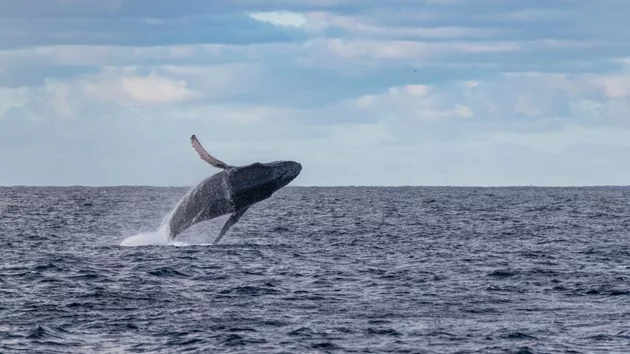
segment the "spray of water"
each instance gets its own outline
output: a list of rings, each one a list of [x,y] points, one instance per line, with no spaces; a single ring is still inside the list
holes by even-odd
[[[175,211],[180,203],[186,203],[190,194],[198,187],[194,186],[188,191],[172,209],[169,213],[164,216],[158,228],[155,232],[144,232],[128,237],[121,242],[121,246],[137,246],[160,245],[168,245],[181,246],[185,243],[169,240],[170,222]]]

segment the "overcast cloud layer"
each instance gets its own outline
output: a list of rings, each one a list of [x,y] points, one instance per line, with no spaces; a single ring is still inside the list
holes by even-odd
[[[575,185],[630,184],[630,28],[627,24],[630,2],[623,0],[386,0],[212,0],[0,0],[0,185],[191,185],[217,170],[199,160],[188,142],[192,133],[218,158],[233,165],[287,159],[300,161],[304,168],[295,185]]]

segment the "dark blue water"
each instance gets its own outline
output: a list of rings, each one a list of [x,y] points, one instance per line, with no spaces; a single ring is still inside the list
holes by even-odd
[[[182,188],[0,188],[0,353],[125,353],[239,352],[264,353],[342,352],[485,353],[630,353],[630,188],[287,188],[249,210],[217,247],[209,245],[227,217],[190,228],[177,245],[124,247],[119,244],[130,235],[154,231],[186,190]]]

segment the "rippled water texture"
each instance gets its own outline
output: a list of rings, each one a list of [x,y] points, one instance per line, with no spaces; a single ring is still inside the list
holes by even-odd
[[[141,233],[152,233],[187,189],[175,188],[116,188],[0,188],[0,352],[58,353],[123,352],[228,352],[275,353],[329,352],[502,353],[628,352],[630,345],[630,188],[285,188],[266,201],[250,209],[218,246],[209,246],[227,217],[193,227],[174,245],[121,247],[123,239]]]

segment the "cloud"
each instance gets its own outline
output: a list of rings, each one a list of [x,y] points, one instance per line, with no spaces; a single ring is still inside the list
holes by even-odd
[[[106,109],[105,105],[113,104],[117,106],[147,106],[169,104],[185,101],[196,97],[199,94],[187,88],[185,82],[159,76],[154,73],[144,76],[138,75],[129,70],[113,70],[109,69],[97,75],[92,75],[70,81],[50,80],[38,87],[4,90],[14,96],[21,96],[21,100],[12,104],[10,96],[6,101],[9,106],[4,113],[15,117],[48,118],[60,117],[71,118],[87,114],[90,108],[85,102],[90,102],[96,107]]]
[[[280,26],[293,27],[301,27],[305,26],[308,22],[305,16],[299,13],[284,11],[276,11],[274,12],[268,12],[250,13],[249,15],[252,19],[263,22],[271,24]]]
[[[11,109],[16,107],[20,107],[26,104],[28,100],[25,96],[24,89],[16,89],[6,88],[0,87],[0,119]]]
[[[626,98],[630,98],[630,75],[624,75],[622,76],[610,76],[598,77],[593,79],[593,85],[604,91],[608,98],[615,99]]]
[[[407,38],[411,39],[428,38],[457,38],[480,37],[489,37],[495,34],[505,33],[504,31],[490,28],[486,29],[446,26],[442,27],[394,26],[384,26],[370,18],[365,18],[350,16],[340,16],[330,12],[310,12],[300,13],[284,11],[249,13],[252,19],[273,25],[284,27],[295,27],[312,34],[325,34],[332,30],[342,30],[344,35],[359,37],[375,36],[389,38]]]
[[[190,149],[188,138],[193,132],[221,159],[236,164],[277,159],[298,159],[305,167],[297,184],[588,184],[621,182],[630,171],[619,162],[628,154],[630,87],[627,53],[630,47],[623,2],[455,0],[443,1],[311,0],[299,2],[284,0],[151,1],[116,0],[105,3],[97,0],[0,1],[0,184],[191,184],[210,173]]]
[[[473,43],[459,42],[439,43],[415,41],[391,41],[345,40],[337,38],[332,40],[316,41],[308,44],[318,52],[322,52],[326,55],[330,55],[338,58],[351,60],[364,58],[373,59],[389,59],[420,60],[449,54],[462,53],[503,52],[510,52],[518,49],[518,44],[511,42],[485,43]]]
[[[180,80],[175,80],[159,76],[153,72],[146,76],[141,76],[133,74],[106,73],[105,77],[95,82],[86,82],[81,85],[81,89],[84,96],[103,101],[107,101],[120,104],[164,104],[185,101],[197,97],[199,94],[187,88],[187,82]]]
[[[475,115],[469,106],[448,100],[444,101],[439,93],[435,94],[431,91],[431,87],[423,85],[407,85],[402,87],[390,87],[387,92],[379,95],[368,95],[360,97],[356,100],[356,104],[359,109],[365,112],[364,114],[376,114],[382,117],[388,117],[395,119],[402,117],[415,120],[430,120],[450,118],[469,118]]]

